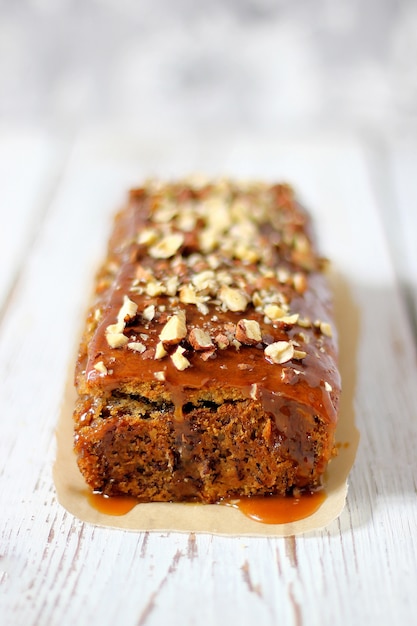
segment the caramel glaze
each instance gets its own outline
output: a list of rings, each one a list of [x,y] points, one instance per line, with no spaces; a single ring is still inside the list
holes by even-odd
[[[267,524],[283,524],[295,522],[310,516],[318,510],[326,498],[326,493],[323,489],[316,491],[306,491],[296,496],[257,496],[234,499],[224,499],[220,504],[238,509],[244,515],[257,522]],[[133,510],[139,504],[137,499],[129,496],[119,496],[107,497],[99,493],[88,492],[88,498],[89,504],[100,513],[112,516],[122,516]]]
[[[238,499],[222,503],[238,509],[246,516],[258,522],[268,524],[283,524],[295,522],[311,516],[320,508],[326,498],[326,492],[323,490],[306,491],[297,496],[257,496]]]
[[[90,320],[91,330],[85,351],[81,350],[77,368],[77,385],[79,394],[95,396],[114,392],[137,395],[155,403],[168,402],[174,406],[173,422],[177,443],[190,436],[189,425],[183,414],[183,407],[190,403],[236,401],[249,399],[260,404],[274,420],[277,432],[282,433],[293,442],[291,452],[300,464],[311,468],[315,461],[306,457],[303,445],[316,419],[327,425],[330,442],[336,425],[340,386],[340,379],[337,367],[336,329],[331,337],[324,335],[314,323],[307,327],[277,322],[267,324],[263,313],[250,302],[244,312],[225,311],[216,303],[209,302],[204,313],[192,304],[183,304],[176,295],[169,297],[165,295],[149,296],[137,290],[137,268],[150,272],[157,279],[164,279],[168,273],[177,273],[182,284],[186,284],[191,278],[186,259],[199,250],[197,242],[200,224],[185,235],[181,253],[183,259],[173,268],[168,260],[150,258],[145,246],[138,243],[138,234],[149,225],[155,199],[140,189],[132,192],[129,207],[119,214],[110,244],[109,263],[111,278],[97,293],[96,305],[101,312],[98,324]],[[218,349],[207,359],[201,358],[204,353],[191,350],[186,338],[181,342],[191,366],[183,371],[177,370],[170,358],[155,359],[155,350],[161,330],[174,309],[186,311],[187,327],[207,330],[211,335],[229,323],[235,324],[244,317],[259,322],[264,342],[295,341],[306,354],[303,359],[293,359],[283,364],[270,363],[265,357],[263,344]],[[314,256],[313,261],[305,272],[308,280],[306,289],[301,295],[293,287],[261,273],[258,264],[223,257],[221,269],[232,271],[243,269],[251,277],[245,288],[249,300],[257,289],[279,290],[290,304],[291,313],[298,313],[302,319],[332,321],[332,316],[328,285],[318,258]],[[134,340],[145,336],[146,350],[141,354],[127,348],[111,348],[106,341],[106,328],[115,322],[126,294],[138,307],[137,316],[126,325],[124,334]],[[268,246],[270,268],[280,266],[292,273],[300,269],[294,262],[290,248],[279,241],[271,224],[262,224],[263,237],[257,244]],[[308,219],[285,187],[277,188],[275,201],[291,218],[296,231],[310,232]],[[148,322],[140,313],[150,305],[155,305],[155,318]],[[333,444],[319,462],[319,472],[323,472],[333,450]],[[190,191],[176,189],[176,202],[189,201]],[[194,191],[193,199],[201,200],[211,189]],[[105,376],[94,367],[99,360],[107,369]],[[164,381],[156,379],[163,372]],[[167,347],[169,353],[178,346]]]

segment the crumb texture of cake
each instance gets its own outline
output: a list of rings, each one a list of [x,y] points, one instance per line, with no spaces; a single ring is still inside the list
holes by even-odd
[[[170,182],[151,181],[131,191],[125,206],[116,216],[106,259],[96,276],[95,289],[77,359],[75,381],[78,397],[75,409],[75,449],[78,465],[90,489],[109,495],[129,494],[141,501],[199,501],[212,504],[226,498],[266,494],[287,494],[298,490],[318,488],[335,449],[334,440],[341,384],[337,363],[337,338],[324,259],[318,253],[308,213],[301,207],[289,185],[227,180],[205,181],[197,178]]]

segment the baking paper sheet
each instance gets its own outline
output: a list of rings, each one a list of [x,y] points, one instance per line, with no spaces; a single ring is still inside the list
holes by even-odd
[[[56,434],[57,440],[57,454],[54,469],[54,479],[59,502],[67,510],[82,521],[97,525],[134,531],[187,532],[200,532],[231,536],[274,536],[281,537],[297,535],[326,527],[341,514],[344,508],[348,489],[348,476],[354,462],[360,435],[355,427],[354,405],[356,349],[359,324],[359,314],[351,297],[348,284],[340,275],[332,274],[331,279],[333,287],[336,325],[339,333],[340,367],[343,389],[336,438],[340,454],[329,464],[325,480],[326,497],[322,505],[313,515],[295,522],[284,524],[265,524],[252,520],[233,507],[218,505],[163,503],[138,504],[130,512],[120,516],[109,515],[99,512],[89,503],[86,485],[78,469],[73,448],[73,427],[72,414],[76,396],[73,383],[72,365],[63,401]]]

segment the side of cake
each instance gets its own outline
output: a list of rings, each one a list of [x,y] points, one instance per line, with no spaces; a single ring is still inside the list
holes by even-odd
[[[199,501],[213,503],[224,498],[265,494],[284,494],[318,487],[333,453],[341,380],[337,366],[337,341],[324,261],[317,252],[309,216],[298,203],[290,186],[222,180],[211,182],[152,182],[130,192],[127,204],[116,217],[106,259],[97,276],[94,296],[79,351],[75,379],[78,397],[75,413],[75,450],[79,467],[89,487],[107,495],[130,494],[142,501]]]

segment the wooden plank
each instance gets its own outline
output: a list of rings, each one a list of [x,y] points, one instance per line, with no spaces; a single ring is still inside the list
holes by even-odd
[[[41,218],[40,212],[54,179],[54,170],[53,163],[57,145],[46,134],[35,130],[13,130],[0,127],[0,164],[1,198],[0,212],[2,227],[0,231],[0,265],[2,269],[0,276],[0,307],[15,281],[21,265],[24,262],[27,248],[37,232],[37,223]]]
[[[231,143],[213,139],[152,142],[141,136],[93,133],[81,135],[59,186],[28,256],[10,304],[0,324],[0,377],[6,410],[0,441],[0,614],[5,624],[13,623],[62,625],[99,623],[104,626],[120,621],[126,625],[192,624],[295,624],[412,623],[417,606],[415,596],[417,502],[416,425],[413,416],[417,404],[415,350],[403,303],[400,298],[365,161],[358,145],[340,140],[284,141],[240,137]],[[108,218],[122,198],[126,187],[148,173],[174,174],[198,170],[294,180],[317,218],[323,249],[346,279],[359,319],[359,336],[343,336],[343,349],[355,342],[353,369],[356,377],[355,404],[362,440],[356,463],[351,475],[347,506],[341,517],[323,531],[296,538],[231,538],[173,533],[130,533],[85,525],[64,511],[56,501],[51,472],[55,452],[54,431],[69,366],[95,264],[103,252],[110,225]]]
[[[390,232],[398,231],[399,248],[397,255],[400,277],[403,284],[413,320],[415,336],[417,340],[417,146],[415,142],[403,142],[390,144],[388,155],[393,188],[393,209],[391,214],[392,218],[389,224]]]

